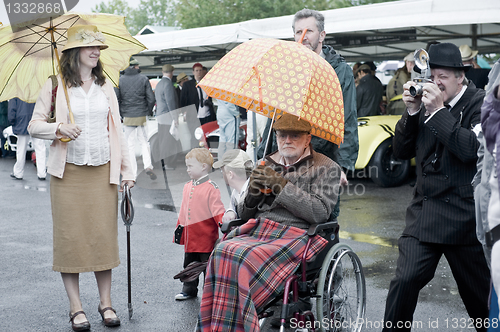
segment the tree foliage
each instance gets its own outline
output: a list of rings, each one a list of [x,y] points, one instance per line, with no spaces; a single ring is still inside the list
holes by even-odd
[[[91,10],[94,12],[107,13],[125,16],[125,24],[129,32],[133,35],[147,25],[170,26],[174,26],[176,25],[174,9],[175,0],[142,0],[137,8],[130,7],[125,0],[110,0],[108,3],[102,2]]]
[[[179,0],[176,6],[176,16],[179,23],[183,28],[191,28],[234,23],[248,20],[291,15],[304,8],[308,8],[318,10],[325,10],[379,2],[396,1],[394,0]]]
[[[126,16],[125,23],[131,34],[135,34],[146,25],[175,26],[180,26],[184,29],[242,22],[248,20],[291,15],[304,8],[319,10],[326,10],[373,3],[386,2],[396,0],[142,0],[137,8],[130,8],[125,0],[110,0],[107,4],[103,1],[91,11],[95,12],[110,13]]]

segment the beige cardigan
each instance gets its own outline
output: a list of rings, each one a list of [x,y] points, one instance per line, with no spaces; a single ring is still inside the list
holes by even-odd
[[[58,75],[58,89],[56,99],[56,123],[47,123],[47,119],[51,108],[52,92],[52,80],[48,79],[42,88],[34,109],[33,115],[28,127],[28,131],[32,137],[49,140],[53,140],[50,148],[47,166],[47,172],[53,176],[63,178],[66,161],[67,148],[67,144],[60,141],[56,135],[56,131],[59,123],[69,123],[69,114],[61,79]],[[123,180],[130,180],[135,181],[131,168],[131,163],[127,146],[123,132],[119,112],[117,99],[110,80],[106,80],[106,82],[101,88],[108,99],[110,106],[110,111],[108,117],[108,124],[110,147],[110,183],[120,185],[120,172],[123,176]]]

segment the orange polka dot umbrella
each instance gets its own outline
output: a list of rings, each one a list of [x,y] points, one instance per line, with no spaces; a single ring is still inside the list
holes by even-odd
[[[333,68],[321,56],[299,43],[274,39],[254,39],[238,46],[223,57],[200,82],[199,86],[211,97],[227,101],[271,118],[275,112],[278,116],[284,112],[293,114],[311,123],[313,135],[323,138],[336,144],[340,144],[343,140],[344,132],[344,111],[341,87],[339,80]]]

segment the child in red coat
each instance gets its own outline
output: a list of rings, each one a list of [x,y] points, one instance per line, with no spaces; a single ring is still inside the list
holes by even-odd
[[[212,170],[213,162],[213,157],[207,149],[203,148],[195,148],[186,155],[185,160],[187,168],[187,172],[192,180],[185,184],[183,191],[183,196],[177,226],[178,229],[183,227],[182,234],[177,242],[184,246],[185,255],[183,267],[185,268],[192,262],[200,262],[207,261],[219,236],[219,228],[222,223],[222,219],[225,209],[221,199],[221,195],[218,186],[208,178],[208,174]],[[183,287],[181,292],[175,296],[175,300],[184,300],[197,297],[199,279],[183,283]]]

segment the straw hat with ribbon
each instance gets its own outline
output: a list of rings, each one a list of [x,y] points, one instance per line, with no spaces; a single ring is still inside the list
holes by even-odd
[[[71,49],[80,47],[84,47],[99,46],[101,50],[108,48],[108,45],[105,44],[105,38],[103,34],[98,30],[97,26],[93,25],[75,25],[77,26],[70,27],[67,32],[67,44],[63,47],[62,52]]]
[[[459,48],[461,54],[462,60],[463,61],[468,61],[473,59],[478,53],[478,51],[477,50],[473,51],[468,45],[461,45]]]

